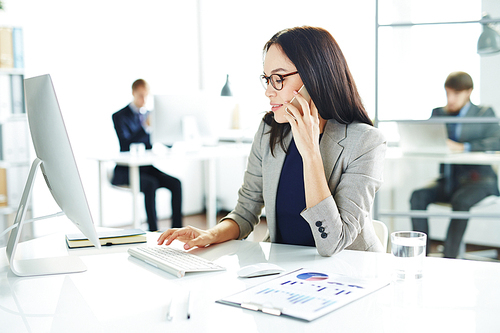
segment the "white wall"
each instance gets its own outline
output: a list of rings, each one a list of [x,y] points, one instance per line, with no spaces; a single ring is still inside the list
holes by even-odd
[[[84,3],[59,0],[40,1],[32,0],[6,0],[4,4],[5,11],[0,12],[0,21],[2,25],[22,26],[24,31],[25,65],[26,77],[49,73],[51,74],[70,138],[93,215],[97,217],[97,163],[88,158],[93,156],[118,150],[118,143],[110,116],[131,101],[131,83],[140,76],[150,82],[152,94],[167,91],[181,91],[198,87],[198,64],[196,0],[178,1],[101,1],[91,0]],[[122,224],[131,220],[130,194],[108,191],[109,217]],[[35,190],[34,203],[35,215],[45,214],[57,210],[39,176]]]
[[[97,164],[89,158],[98,154],[117,151],[118,145],[110,115],[131,101],[130,86],[135,79],[142,77],[150,82],[153,94],[179,93],[183,94],[196,93],[201,86],[208,93],[219,94],[229,73],[233,91],[240,102],[242,127],[254,128],[269,105],[258,78],[262,71],[262,46],[273,34],[283,28],[304,25],[322,26],[330,31],[337,40],[346,57],[369,114],[374,115],[374,73],[375,9],[373,0],[334,0],[286,1],[256,0],[249,3],[228,0],[138,1],[89,0],[84,3],[60,0],[4,0],[5,11],[0,11],[0,24],[24,27],[26,77],[48,73],[52,75],[93,216],[97,216]],[[435,9],[452,5],[462,9],[476,6],[477,2],[449,0],[434,1],[408,0],[403,7],[413,9],[412,18],[417,20],[425,15],[431,19],[478,19],[480,15],[470,10],[464,11]],[[180,165],[164,166],[166,171],[185,178],[185,207],[188,212],[203,205],[201,164]],[[108,225],[118,224],[131,221],[130,194],[106,188],[105,220]],[[38,182],[34,202],[38,215],[55,212],[56,208],[43,184]],[[442,81],[440,76],[432,87],[432,99],[427,91],[408,89],[402,91],[418,98],[425,96],[429,104],[443,104]],[[219,191],[224,194],[223,206],[231,205],[236,198],[230,194],[242,181],[233,177],[230,182],[219,182]],[[498,95],[494,89],[487,90],[481,89],[481,95],[475,95],[476,101],[497,103]],[[496,77],[488,76],[482,61],[480,87],[495,87]],[[389,15],[381,18],[387,20],[401,14],[395,6],[401,0],[382,0],[389,7]],[[496,0],[483,0],[483,9],[493,7],[491,16],[500,17]],[[419,61],[419,66],[436,66],[434,54],[430,53]],[[393,82],[394,87],[404,87],[413,72],[403,72],[400,81]],[[160,191],[158,200],[162,203],[169,201],[169,191]],[[159,204],[160,216],[169,216],[169,205]],[[392,50],[380,50],[381,61],[391,58]],[[446,74],[454,63],[449,63],[443,68],[438,64],[438,69]],[[230,170],[241,162],[225,163]],[[475,64],[468,64],[466,70],[478,68]],[[440,40],[430,39],[434,43],[439,50]],[[201,49],[197,40],[201,34]],[[198,3],[200,20],[198,25]]]
[[[263,63],[262,50],[265,43],[277,32],[285,28],[307,25],[322,27],[330,31],[340,46],[347,60],[368,111],[373,115],[374,109],[374,20],[375,10],[374,1],[368,0],[345,1],[339,0],[310,0],[306,3],[301,0],[278,1],[268,0],[257,0],[250,2],[242,2],[227,0],[205,0],[201,2],[202,78],[202,85],[206,90],[219,93],[224,83],[227,74],[229,74],[234,93],[244,102],[244,114],[256,113],[261,117],[263,111],[269,110],[269,102],[265,96],[259,80]],[[260,108],[257,112],[252,107]]]
[[[118,144],[110,116],[131,101],[130,84],[140,76],[150,82],[153,95],[179,92],[183,94],[196,93],[200,85],[208,93],[219,94],[225,80],[225,75],[229,73],[234,94],[240,100],[241,122],[243,128],[254,128],[269,106],[258,78],[262,71],[262,46],[276,32],[284,28],[303,25],[313,25],[325,27],[334,35],[344,52],[368,110],[373,115],[374,87],[374,2],[369,0],[345,1],[311,0],[305,6],[303,1],[268,1],[258,0],[248,4],[230,0],[136,1],[89,0],[83,3],[60,0],[5,0],[0,19],[1,25],[22,26],[24,31],[26,77],[51,73],[93,216],[97,217],[97,163],[89,158],[97,154],[118,151]],[[192,182],[186,185],[184,207],[188,213],[203,205],[200,164],[190,165],[164,166],[166,171]],[[105,219],[108,226],[131,220],[130,195],[107,187],[105,194]],[[36,215],[51,213],[58,210],[39,177],[35,190],[34,202]],[[241,180],[232,179],[230,184],[219,189],[221,193],[235,192],[232,199],[228,193],[222,203],[234,202]],[[169,191],[160,191],[158,200],[162,203],[169,201]],[[159,204],[160,216],[169,216],[169,205]],[[202,49],[198,48],[198,33],[200,32]],[[198,26],[198,3],[200,10],[201,26]]]

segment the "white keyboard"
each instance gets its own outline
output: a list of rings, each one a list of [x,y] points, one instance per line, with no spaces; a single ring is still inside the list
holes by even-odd
[[[134,247],[128,249],[129,254],[152,265],[178,277],[183,277],[186,272],[191,272],[214,271],[225,270],[225,268],[208,260],[182,250],[165,246],[151,246],[149,247]]]

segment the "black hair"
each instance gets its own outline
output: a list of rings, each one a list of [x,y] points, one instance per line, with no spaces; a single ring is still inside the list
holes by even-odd
[[[272,45],[277,45],[296,67],[303,82],[319,112],[320,116],[324,119],[334,119],[342,124],[349,124],[355,121],[373,125],[364,107],[344,56],[339,46],[333,37],[327,30],[315,27],[304,26],[279,31],[264,45],[264,53],[266,53]],[[271,152],[274,156],[274,148],[277,143],[286,151],[283,141],[284,137],[291,131],[290,124],[280,124],[274,121],[273,112],[268,112],[264,117],[264,121],[271,126],[270,135]]]

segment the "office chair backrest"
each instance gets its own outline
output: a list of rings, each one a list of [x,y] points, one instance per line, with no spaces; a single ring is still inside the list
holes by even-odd
[[[381,221],[373,220],[373,224],[375,232],[377,236],[380,240],[385,251],[387,252],[388,240],[388,229],[386,225],[382,222]]]
[[[128,185],[113,185],[112,182],[113,177],[114,173],[114,169],[115,165],[114,164],[112,165],[108,165],[107,169],[106,170],[106,177],[109,183],[113,188],[122,190],[131,191],[130,186]]]

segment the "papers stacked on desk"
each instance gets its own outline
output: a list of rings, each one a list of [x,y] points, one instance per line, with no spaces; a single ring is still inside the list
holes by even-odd
[[[216,301],[223,304],[231,305],[275,315],[282,315],[311,321],[339,308],[353,301],[369,294],[389,284],[389,281],[361,279],[335,274],[327,274],[304,269],[300,269],[250,288],[244,291]]]

